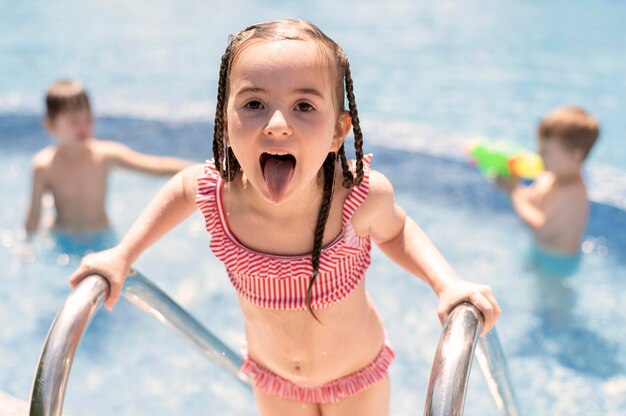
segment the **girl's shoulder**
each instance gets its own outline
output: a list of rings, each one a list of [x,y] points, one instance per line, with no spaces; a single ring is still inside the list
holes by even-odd
[[[354,188],[358,190],[352,189],[351,193],[358,193],[363,195],[363,200],[355,214],[359,212],[368,211],[383,202],[393,198],[393,188],[390,182],[385,175],[371,167],[371,162],[374,155],[370,153],[363,156],[364,168],[364,177],[362,183]],[[349,160],[350,170],[355,174],[355,160]]]
[[[201,179],[206,176],[206,167],[207,163],[200,163],[189,166],[181,171],[178,176],[180,176],[182,182],[182,186],[186,199],[190,201],[195,201],[197,197],[199,186]]]
[[[385,175],[378,171],[370,168],[369,174],[368,193],[366,198],[360,208],[363,212],[374,208],[382,203],[387,203],[394,200],[394,192],[393,187],[389,179]]]
[[[367,195],[352,217],[352,223],[358,236],[364,236],[369,234],[371,229],[372,224],[379,220],[392,210],[395,205],[393,186],[386,176],[378,171],[370,169]]]

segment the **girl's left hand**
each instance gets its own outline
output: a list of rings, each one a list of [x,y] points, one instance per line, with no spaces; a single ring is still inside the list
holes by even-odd
[[[455,280],[439,293],[438,316],[442,324],[443,324],[453,308],[464,301],[471,303],[480,310],[484,318],[484,322],[481,336],[489,332],[494,326],[501,313],[501,310],[489,286],[484,285],[462,280]]]

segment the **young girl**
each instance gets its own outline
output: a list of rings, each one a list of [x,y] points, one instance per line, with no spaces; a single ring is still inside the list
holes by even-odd
[[[244,314],[247,350],[242,371],[250,375],[261,415],[384,415],[388,413],[389,389],[387,370],[395,355],[386,341],[382,321],[365,289],[364,274],[369,264],[372,239],[392,260],[429,283],[439,298],[438,316],[443,321],[454,305],[466,300],[479,307],[485,318],[484,334],[491,329],[501,312],[488,287],[460,280],[419,227],[395,204],[392,187],[383,175],[370,169],[371,155],[363,156],[361,132],[347,57],[338,45],[310,23],[300,20],[281,20],[253,25],[233,36],[221,60],[213,146],[214,159],[182,171],[165,185],[116,248],[86,256],[78,270],[69,278],[73,287],[88,274],[99,273],[109,280],[111,289],[104,305],[110,309],[115,304],[130,266],[147,247],[193,212],[196,206],[202,211],[211,237],[210,250],[224,262]],[[356,161],[347,161],[343,142],[351,127],[355,136]],[[348,110],[344,110],[344,96],[348,98]]]

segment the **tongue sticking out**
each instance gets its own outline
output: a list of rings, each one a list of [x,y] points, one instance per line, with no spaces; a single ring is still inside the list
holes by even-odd
[[[272,200],[277,203],[281,201],[293,174],[295,169],[295,160],[293,156],[289,155],[272,155],[264,154],[262,158],[262,165],[263,175],[267,185]]]

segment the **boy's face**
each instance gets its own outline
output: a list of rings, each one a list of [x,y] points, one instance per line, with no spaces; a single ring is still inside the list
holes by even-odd
[[[90,111],[86,110],[80,110],[61,113],[52,119],[46,118],[45,125],[49,133],[57,139],[60,146],[73,146],[86,143],[92,135],[94,127],[93,119]]]
[[[556,138],[552,138],[548,139],[544,138],[539,138],[539,153],[543,160],[546,170],[552,172],[557,175],[567,175],[578,171],[582,162],[582,153],[580,149],[570,149],[563,145],[560,139]]]

